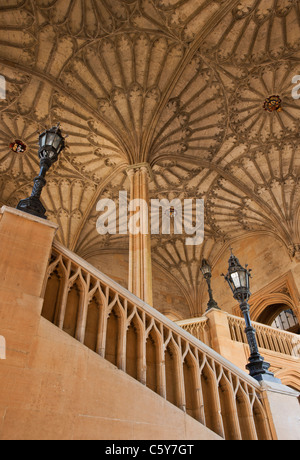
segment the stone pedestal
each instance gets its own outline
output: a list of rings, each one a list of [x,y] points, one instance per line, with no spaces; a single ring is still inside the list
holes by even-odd
[[[247,357],[244,350],[245,346],[244,344],[233,342],[231,337],[229,325],[228,320],[228,313],[218,309],[212,309],[207,311],[204,316],[208,317],[210,334],[211,345],[214,350],[224,357],[229,360],[240,368],[246,371]]]
[[[24,365],[39,323],[43,304],[42,293],[44,280],[54,237],[58,227],[54,224],[12,208],[2,207],[0,217],[0,334],[6,341],[6,360],[15,366]]]
[[[266,405],[271,415],[270,420],[273,419],[273,428],[278,439],[279,440],[300,440],[300,407],[298,399],[300,395],[300,393],[287,386],[280,384],[266,382],[262,382],[260,385],[266,392],[267,397],[266,400]]]

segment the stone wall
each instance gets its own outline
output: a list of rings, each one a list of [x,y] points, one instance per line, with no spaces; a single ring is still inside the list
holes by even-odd
[[[0,402],[0,440],[134,440],[157,440],[220,439],[217,435],[147,388],[72,338],[41,317],[35,333],[30,331],[31,338],[29,347],[24,347],[24,343],[17,340],[18,332],[30,330],[30,320],[16,322],[15,340],[9,335],[6,361],[0,361],[0,379],[1,383]],[[27,318],[32,307],[29,303],[25,308]],[[16,360],[13,356],[21,358]]]

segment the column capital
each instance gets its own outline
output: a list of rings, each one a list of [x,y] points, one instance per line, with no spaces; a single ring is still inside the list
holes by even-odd
[[[142,171],[148,172],[147,173],[151,183],[152,179],[153,181],[153,173],[150,164],[145,162],[146,163],[141,163],[128,166],[126,170],[126,172],[129,178],[133,176],[135,172]]]

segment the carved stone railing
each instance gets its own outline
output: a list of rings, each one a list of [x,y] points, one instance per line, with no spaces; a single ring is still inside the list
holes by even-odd
[[[256,331],[258,346],[263,349],[290,356],[300,358],[300,336],[283,330],[277,329],[253,321],[253,325]],[[247,344],[247,338],[245,332],[245,324],[243,319],[232,315],[228,315],[228,321],[230,330],[231,338],[234,341],[241,342]]]
[[[209,346],[211,346],[210,336],[208,322],[208,318],[203,316],[204,317],[192,318],[187,320],[177,321],[176,322],[177,325],[181,327],[187,332],[195,337],[202,342]]]
[[[54,243],[44,287],[44,304],[42,315],[61,329],[140,382],[172,403],[223,438],[228,439],[272,439],[271,422],[268,417],[269,412],[265,406],[264,392],[259,384],[244,372],[218,354],[206,345],[123,288],[93,267],[59,244]]]

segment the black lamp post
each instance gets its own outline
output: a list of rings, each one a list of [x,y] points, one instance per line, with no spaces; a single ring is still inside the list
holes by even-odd
[[[208,307],[206,311],[208,311],[214,308],[220,310],[216,301],[214,300],[212,292],[211,283],[211,278],[212,276],[211,271],[211,267],[208,262],[207,260],[203,259],[201,269],[203,275],[206,281],[208,286],[209,300],[207,307]]]
[[[233,254],[231,249],[231,255],[229,261],[229,267],[227,275],[222,275],[228,283],[235,299],[239,302],[241,310],[245,319],[246,327],[245,331],[250,349],[250,353],[249,362],[246,367],[252,377],[259,381],[271,381],[277,383],[282,383],[279,379],[275,378],[274,374],[269,371],[270,364],[264,361],[264,359],[259,352],[256,337],[256,332],[251,323],[250,316],[250,307],[248,301],[251,295],[250,286],[251,270],[248,270],[248,265],[244,269],[240,264],[238,259]]]
[[[65,139],[62,135],[60,128],[60,123],[57,126],[47,130],[39,136],[39,151],[38,153],[40,161],[40,173],[34,180],[34,185],[31,197],[23,200],[18,204],[17,209],[38,217],[45,219],[47,219],[45,215],[46,211],[40,200],[42,190],[46,183],[45,177],[50,168],[58,159],[59,155],[65,147]]]

